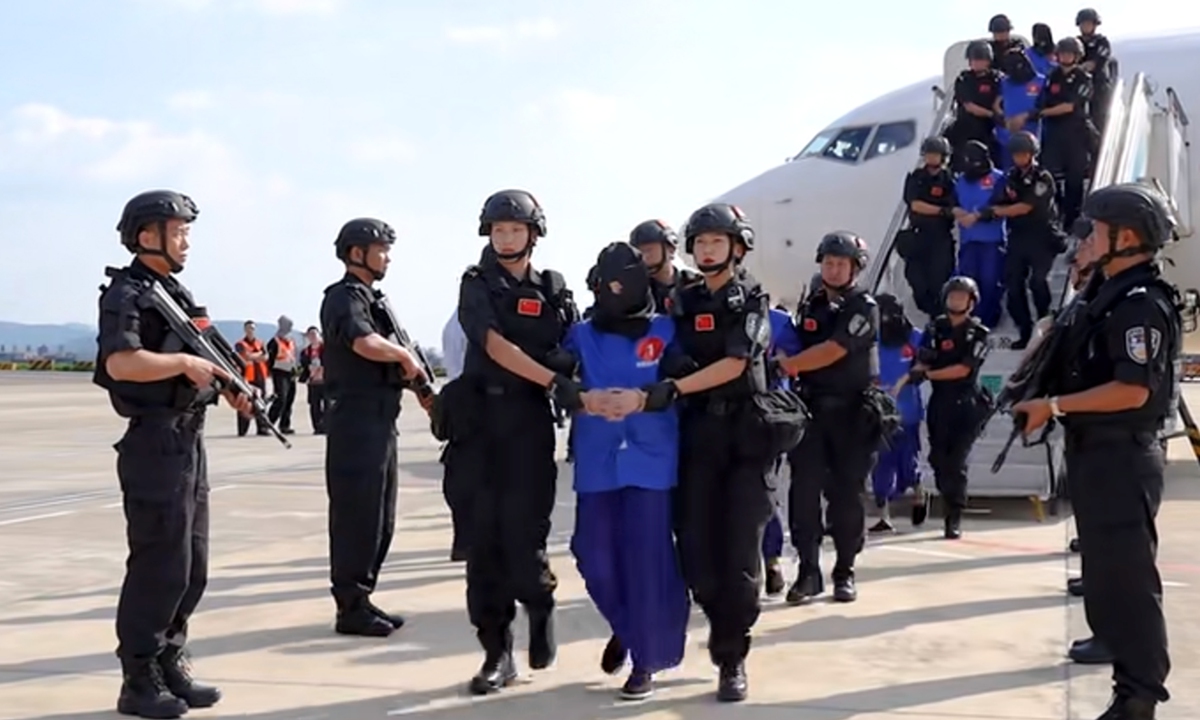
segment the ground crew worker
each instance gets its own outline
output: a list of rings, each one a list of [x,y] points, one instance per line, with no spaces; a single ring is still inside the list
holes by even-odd
[[[762,549],[765,571],[765,591],[768,596],[776,596],[784,592],[786,584],[781,561],[784,547],[784,528],[781,514],[782,508],[780,493],[775,492],[774,499],[775,508],[764,530]],[[768,350],[768,357],[775,358],[796,355],[802,350],[798,334],[790,314],[782,308],[771,308],[768,313],[771,326],[771,338]],[[779,489],[786,467],[786,456],[780,455],[771,471],[777,479],[775,487]],[[786,388],[790,383],[785,374],[773,379],[776,388]]]
[[[865,241],[853,233],[841,231],[826,234],[818,245],[816,259],[821,268],[822,285],[805,300],[797,312],[797,326],[803,351],[781,361],[781,366],[795,378],[814,420],[800,443],[789,455],[792,476],[789,492],[789,521],[791,538],[799,559],[798,575],[786,597],[790,604],[804,603],[825,591],[819,560],[824,527],[821,510],[822,494],[828,502],[825,517],[834,540],[836,559],[832,574],[835,601],[850,602],[857,598],[853,567],[865,534],[865,517],[861,495],[876,458],[880,438],[870,431],[865,395],[878,374],[877,336],[880,318],[875,300],[866,289],[856,285],[857,277],[867,268],[868,252]]]
[[[460,285],[459,320],[469,341],[463,379],[474,392],[474,415],[478,416],[480,430],[464,444],[463,452],[476,454],[478,466],[488,468],[488,482],[473,482],[473,515],[466,575],[468,612],[485,653],[484,663],[468,685],[474,695],[499,691],[516,679],[511,628],[517,601],[525,607],[529,620],[529,666],[541,670],[552,664],[557,650],[553,630],[554,591],[558,583],[547,561],[546,546],[556,494],[555,421],[546,390],[564,411],[579,410],[579,385],[571,378],[576,367],[560,346],[569,327],[579,319],[577,309],[561,274],[551,270],[534,272],[529,261],[538,240],[547,234],[544,209],[529,192],[521,190],[503,190],[486,199],[480,215],[479,235],[488,239],[496,255],[467,270]]]
[[[152,191],[137,195],[126,204],[117,228],[123,245],[136,256],[129,266],[113,273],[113,280],[100,297],[98,352],[93,382],[106,390],[116,414],[130,420],[126,432],[116,446],[118,475],[123,495],[129,551],[117,612],[116,629],[123,680],[117,705],[119,713],[150,718],[178,718],[190,708],[210,707],[220,701],[220,691],[192,681],[184,653],[189,620],[204,593],[208,572],[209,494],[203,433],[206,406],[217,402],[214,382],[229,379],[225,370],[189,352],[161,314],[138,303],[150,283],[157,282],[187,314],[202,313],[189,292],[174,276],[183,269],[189,244],[190,226],[199,213],[192,199],[173,191]],[[241,415],[251,413],[248,397],[224,395]]]
[[[1011,345],[1014,350],[1024,349],[1032,337],[1035,320],[1046,316],[1050,312],[1051,298],[1048,277],[1055,258],[1065,249],[1065,237],[1060,226],[1054,194],[1054,179],[1050,172],[1037,164],[1038,142],[1032,134],[1020,131],[1011,138],[1008,149],[1014,159],[1014,166],[1004,177],[1004,194],[989,210],[997,216],[1005,219],[1007,235],[1004,273],[1008,313],[1019,330],[1019,339]],[[1031,317],[1027,295],[1032,295],[1035,317]]]
[[[287,435],[294,434],[292,426],[292,413],[296,392],[296,377],[298,366],[298,357],[294,340],[290,337],[294,324],[287,316],[280,316],[278,320],[277,331],[267,345],[268,362],[275,401],[270,406],[268,418],[279,425],[281,432]]]
[[[386,276],[396,232],[384,221],[361,217],[345,223],[335,239],[335,256],[345,264],[345,277],[325,289],[320,314],[324,346],[326,388],[328,401],[325,473],[328,498],[331,588],[337,611],[335,629],[339,634],[383,637],[404,625],[404,619],[380,609],[370,601],[393,538],[398,485],[396,420],[400,412],[403,388],[429,384],[414,354],[391,338],[401,335],[383,293],[374,286]]]
[[[1162,603],[1162,582],[1154,561],[1158,537],[1155,520],[1163,494],[1164,452],[1157,435],[1171,412],[1182,340],[1177,291],[1164,278],[1155,258],[1172,236],[1174,228],[1166,201],[1154,188],[1130,182],[1100,189],[1089,196],[1082,210],[1095,224],[1088,242],[1104,282],[1090,284],[1087,311],[1065,330],[1069,339],[1077,332],[1080,340],[1066,350],[1054,379],[1055,396],[1018,403],[1013,411],[1025,413],[1027,434],[1037,431],[1053,417],[1065,427],[1067,473],[1083,557],[1087,563],[1083,598],[1089,626],[1114,655],[1114,702],[1100,720],[1152,720],[1156,704],[1169,699],[1164,683],[1170,668]]]
[[[913,502],[911,513],[914,526],[923,525],[927,511],[926,496],[922,489],[919,465],[921,448],[920,427],[925,414],[919,386],[906,384],[897,388],[898,383],[907,377],[916,359],[917,350],[920,346],[921,331],[914,328],[898,298],[888,293],[877,297],[880,315],[879,346],[879,378],[881,386],[893,391],[901,416],[901,431],[889,440],[872,473],[873,498],[880,514],[879,521],[867,530],[872,533],[894,532],[895,528],[890,518],[890,503],[911,490]]]
[[[676,268],[673,263],[678,242],[678,234],[662,220],[647,220],[636,226],[631,232],[629,242],[641,251],[644,260],[651,273],[657,313],[671,314],[672,295],[675,287],[699,281],[701,277],[698,273],[686,268]]]
[[[1047,25],[1042,23],[1033,24],[1031,36],[1032,46],[1026,50],[1026,55],[1030,60],[1035,71],[1044,77],[1048,76],[1057,64],[1055,56],[1055,44],[1051,28]]]
[[[1042,96],[1037,113],[1043,121],[1043,129],[1041,162],[1054,176],[1058,184],[1058,199],[1062,214],[1063,226],[1069,227],[1078,216],[1090,164],[1090,156],[1098,146],[1099,137],[1090,119],[1090,104],[1093,92],[1091,76],[1079,64],[1084,51],[1078,38],[1068,37],[1059,41],[1056,49],[1059,65],[1047,78],[1046,90]]]
[[[1112,51],[1109,39],[1104,35],[1096,32],[1101,20],[1097,10],[1087,7],[1076,14],[1075,23],[1080,32],[1079,39],[1084,50],[1081,66],[1091,75],[1093,83],[1093,93],[1090,104],[1090,116],[1098,132],[1102,134],[1105,128],[1114,79]]]
[[[770,338],[769,305],[760,284],[739,267],[746,253],[754,249],[754,233],[749,220],[738,207],[721,203],[703,206],[692,214],[685,229],[685,251],[693,256],[705,282],[680,287],[674,311],[679,349],[693,371],[678,380],[664,382],[649,390],[648,408],[680,395],[685,399],[681,420],[681,440],[678,537],[685,578],[709,622],[708,650],[712,662],[719,668],[718,701],[744,701],[748,691],[745,663],[751,644],[750,634],[760,612],[762,534],[773,508],[770,468],[780,451],[764,441],[752,399],[766,388],[766,353]]]
[[[1003,173],[995,169],[982,143],[971,141],[964,150],[964,169],[956,181],[955,195],[959,204],[954,214],[958,218],[960,243],[957,274],[971,277],[978,284],[981,296],[978,300],[978,314],[985,325],[992,327],[999,323],[1004,286],[1005,220],[989,210],[1003,195]]]
[[[989,22],[988,30],[992,35],[992,40],[988,43],[991,49],[996,63],[1000,63],[1005,56],[1011,51],[1022,52],[1026,49],[1024,41],[1019,38],[1010,36],[1013,28],[1010,18],[1003,14],[992,16]]]
[[[235,343],[235,349],[244,363],[244,379],[265,398],[267,390],[267,380],[269,373],[267,363],[267,356],[263,342],[256,337],[256,327],[254,321],[248,320],[244,323],[244,337]],[[249,429],[250,418],[241,414],[237,414],[237,433],[239,437],[245,436]],[[265,436],[270,434],[263,421],[255,419],[257,435]]]
[[[1014,134],[1022,131],[1030,133],[1037,139],[1041,133],[1041,123],[1035,116],[1038,102],[1045,86],[1045,77],[1036,73],[1031,62],[1025,53],[1010,53],[1005,57],[1004,76],[1001,81],[998,105],[1003,114],[1004,123],[996,127],[996,137],[1000,148],[1001,168],[1006,171],[1012,166],[1011,154],[1008,150],[1008,142]]]
[[[994,130],[997,114],[994,109],[999,90],[1000,73],[991,66],[994,58],[992,47],[985,41],[974,41],[967,46],[965,54],[970,68],[961,72],[955,82],[954,96],[957,107],[957,114],[949,135],[954,151],[954,168],[959,170],[960,154],[967,143],[973,140],[982,142],[992,155],[994,142]]]
[[[910,372],[910,384],[916,385],[927,379],[932,383],[932,394],[928,405],[929,463],[934,473],[936,486],[945,504],[944,534],[947,539],[961,538],[961,520],[967,497],[967,461],[988,409],[983,403],[978,375],[989,350],[987,342],[989,330],[972,312],[980,301],[980,290],[970,277],[957,276],[948,281],[944,290],[945,314],[930,321],[924,331],[917,363]]]
[[[310,421],[315,435],[325,435],[326,396],[325,392],[323,354],[323,344],[319,328],[312,326],[307,329],[306,334],[307,345],[300,354],[300,374],[297,381],[307,384],[307,400],[310,412]]]
[[[913,293],[914,302],[921,311],[932,316],[939,312],[941,287],[953,272],[955,264],[954,209],[959,205],[955,193],[955,180],[948,167],[951,151],[949,141],[942,137],[936,136],[924,140],[921,146],[924,165],[910,172],[905,180],[903,198],[908,207],[909,230],[904,239],[897,238],[897,250],[905,261],[905,277]]]
[[[683,659],[691,602],[681,573],[673,532],[673,489],[678,481],[679,417],[675,402],[651,406],[643,389],[666,379],[669,368],[665,356],[677,333],[672,317],[656,313],[650,273],[640,252],[629,243],[612,243],[601,252],[597,261],[597,298],[593,318],[571,327],[565,347],[580,359],[583,410],[574,415],[572,440],[578,460],[574,476],[577,505],[571,548],[586,589],[613,632],[601,658],[601,670],[614,675],[630,656],[633,668],[621,691],[621,698],[640,701],[654,693],[653,674],[678,665]]]

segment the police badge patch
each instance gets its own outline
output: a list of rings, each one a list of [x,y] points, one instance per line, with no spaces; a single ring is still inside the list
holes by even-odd
[[[1144,326],[1129,328],[1125,333],[1125,350],[1128,357],[1134,362],[1140,364],[1146,364],[1148,355]],[[1149,358],[1157,355],[1161,339],[1161,333],[1156,329],[1150,328],[1150,341]]]
[[[751,313],[746,316],[744,324],[744,330],[748,339],[757,345],[765,348],[769,346],[771,335],[771,327],[769,322],[764,319],[761,315],[755,313]]]
[[[1049,190],[1047,183],[1042,182],[1038,182],[1035,186],[1034,191],[1036,195],[1040,197],[1046,195]]]
[[[848,330],[851,335],[855,337],[861,337],[866,335],[870,329],[868,319],[863,315],[857,314],[850,319],[848,326]]]

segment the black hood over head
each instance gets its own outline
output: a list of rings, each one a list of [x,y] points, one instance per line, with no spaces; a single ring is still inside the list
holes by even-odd
[[[598,256],[595,268],[595,309],[592,320],[594,325],[601,331],[637,338],[646,335],[655,306],[649,269],[644,264],[641,252],[628,242],[616,242],[605,247]]]

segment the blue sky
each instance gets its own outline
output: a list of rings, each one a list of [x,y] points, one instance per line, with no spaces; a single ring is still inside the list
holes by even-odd
[[[406,2],[395,0],[9,0],[0,30],[0,236],[0,319],[34,322],[93,322],[103,266],[127,261],[113,229],[125,199],[144,189],[167,186],[189,193],[202,208],[184,278],[215,318],[271,320],[286,312],[302,327],[315,321],[322,289],[341,274],[331,249],[338,227],[353,216],[374,215],[392,223],[400,237],[391,274],[384,284],[408,329],[424,344],[438,345],[462,269],[479,256],[476,220],[483,198],[504,186],[529,188],[547,208],[549,235],[538,248],[534,263],[562,270],[577,291],[598,249],[646,218],[661,217],[680,225],[693,208],[798,151],[827,122],[888,89],[938,73],[946,45],[983,32],[991,12],[1002,8],[1021,29],[1046,20],[1061,34],[1070,29],[1078,2],[1015,0],[982,9],[974,2],[784,4],[778,0],[615,0]],[[1124,2],[1099,9],[1112,36],[1200,24],[1200,8],[1174,2]]]

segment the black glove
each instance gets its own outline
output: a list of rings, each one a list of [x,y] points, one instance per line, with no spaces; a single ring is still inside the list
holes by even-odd
[[[992,207],[986,207],[979,211],[979,220],[985,222],[995,220],[996,216],[995,209]]]
[[[548,389],[558,406],[568,412],[575,412],[583,408],[582,393],[582,388],[577,382],[570,378],[560,374],[556,374]]]
[[[909,370],[908,377],[908,383],[914,385],[918,385],[926,379],[926,370],[915,368]]]
[[[652,412],[664,410],[670,407],[679,397],[678,385],[669,380],[665,380],[642,388],[647,396],[644,404],[643,411]]]

